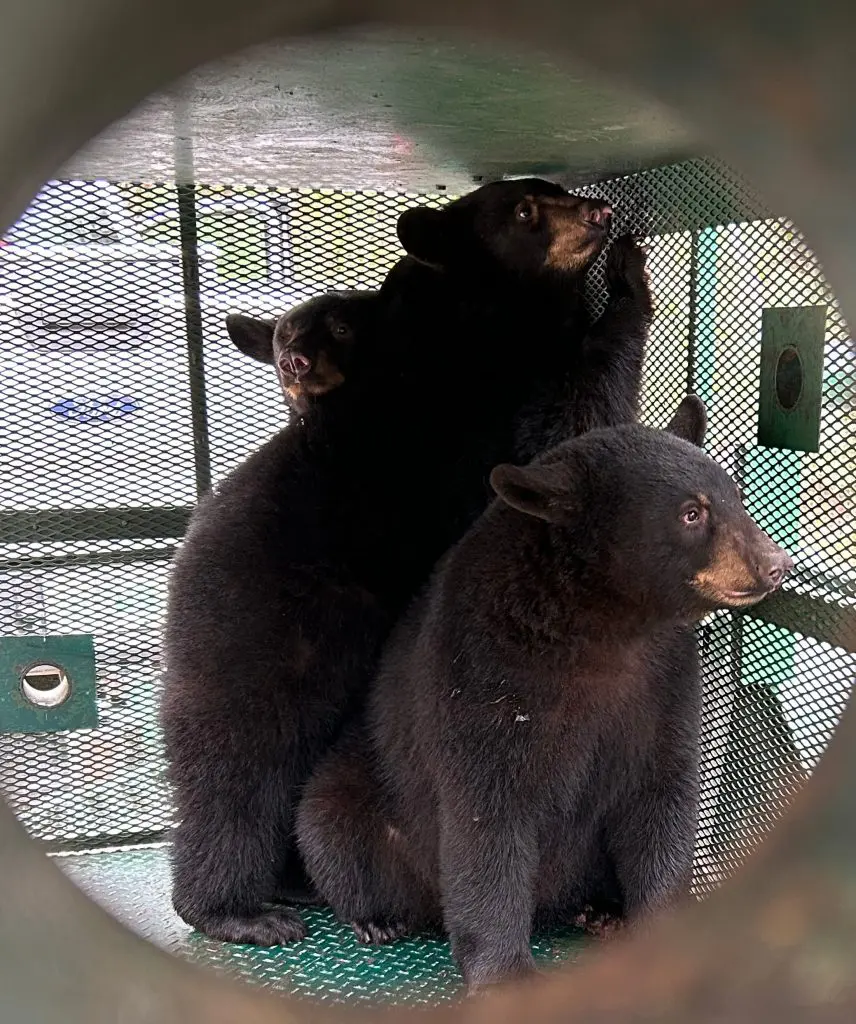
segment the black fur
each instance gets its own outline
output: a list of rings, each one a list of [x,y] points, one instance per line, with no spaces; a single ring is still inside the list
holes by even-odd
[[[603,313],[589,329],[575,316],[570,317],[561,334],[563,343],[547,354],[541,372],[531,385],[531,395],[517,415],[513,457],[516,462],[527,462],[546,449],[594,428],[615,426],[636,420],[642,375],[644,350],[653,309],[645,267],[645,253],[631,235],[624,235],[610,246],[605,269],[609,300]]]
[[[700,690],[692,623],[714,607],[750,601],[726,596],[754,575],[753,601],[779,583],[788,559],[748,518],[732,480],[710,459],[685,440],[636,425],[592,432],[553,450],[527,468],[499,466],[491,478],[500,497],[443,561],[426,593],[397,627],[386,646],[364,728],[352,727],[308,784],[298,814],[299,843],[315,886],[365,942],[443,923],[468,985],[473,988],[534,971],[529,938],[535,924],[636,921],[682,897],[689,882],[697,807]],[[690,429],[697,443],[705,423],[697,400],[687,399],[671,430]]]
[[[359,709],[381,642],[448,546],[457,541],[489,502],[488,473],[496,463],[515,457],[515,419],[522,403],[538,393],[546,364],[567,347],[568,324],[585,324],[580,291],[587,268],[605,243],[609,219],[605,203],[571,197],[557,185],[531,179],[488,185],[440,211],[412,210],[402,216],[398,230],[409,252],[389,275],[380,297],[323,296],[273,323],[232,316],[227,326],[239,349],[276,366],[285,393],[304,415],[241,467],[199,507],[175,565],[166,630],[166,688],[163,717],[179,818],[174,851],[174,902],[183,919],[216,938],[265,944],[299,938],[304,928],[294,912],[264,904],[301,886],[301,870],[292,843],[293,807],[305,778],[354,709]],[[323,373],[324,394],[306,394],[280,360],[298,350],[333,371],[346,363],[343,384],[336,373]],[[337,350],[332,325],[356,315],[354,344]],[[526,433],[529,444],[552,422],[552,408]],[[367,921],[368,937],[396,925]]]
[[[324,296],[301,308],[303,342],[310,348],[326,340],[332,313],[348,322],[359,340],[348,363],[348,382],[311,401],[303,418],[294,420],[199,504],[173,568],[164,645],[165,679],[162,718],[178,819],[173,848],[174,904],[184,920],[215,938],[268,945],[302,937],[304,926],[294,911],[264,905],[302,882],[292,843],[293,809],[300,789],[316,759],[332,740],[352,699],[357,699],[376,661],[378,646],[393,620],[374,581],[373,556],[384,538],[367,495],[376,493],[375,444],[384,427],[382,399],[395,381],[394,363],[378,347],[378,298],[369,293],[358,297]]]

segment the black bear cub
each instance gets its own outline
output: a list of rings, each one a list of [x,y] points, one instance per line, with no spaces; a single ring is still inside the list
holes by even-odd
[[[291,310],[289,314],[276,320],[257,319],[240,314],[232,314],[225,319],[230,338],[240,351],[258,361],[273,365],[288,406],[299,415],[306,413],[313,401],[340,386],[346,379],[351,365],[355,358],[355,329],[342,314],[343,303],[372,301],[373,292],[336,292],[321,296]]]
[[[393,363],[380,348],[377,297],[372,293],[324,295],[292,310],[276,323],[231,319],[230,331],[243,350],[274,359],[285,389],[299,388],[303,412],[201,501],[173,567],[165,627],[162,720],[178,822],[173,843],[173,902],[182,919],[215,938],[272,945],[302,937],[305,928],[294,910],[269,905],[279,896],[301,886],[302,876],[293,842],[293,814],[297,796],[312,767],[335,735],[345,710],[375,667],[378,645],[393,620],[364,582],[359,568],[371,525],[359,520],[359,501],[375,434],[383,425],[380,397],[389,389]]]
[[[792,565],[788,557],[747,515],[731,477],[700,450],[706,417],[700,401],[685,398],[666,433],[635,425],[595,430],[550,451],[526,467],[499,465],[490,478],[499,498],[441,563],[428,589],[391,634],[373,690],[365,729],[347,732],[308,785],[298,813],[299,844],[317,888],[364,941],[385,942],[412,930],[442,923],[470,990],[535,971],[529,943],[533,927],[610,915],[630,923],[672,903],[688,890],[697,812],[700,695],[692,624],[715,608],[749,606],[777,587]]]
[[[438,210],[421,207],[405,210],[398,220],[398,237],[407,253],[388,274],[381,289],[390,330],[407,342],[413,358],[412,373],[425,381],[420,394],[407,393],[409,430],[423,474],[402,505],[411,509],[393,541],[407,559],[414,544],[423,549],[421,538],[446,534],[429,567],[478,517],[493,497],[487,479],[497,462],[530,458],[520,451],[540,451],[575,418],[562,401],[580,394],[563,395],[553,382],[583,375],[600,356],[590,357],[583,342],[590,325],[583,299],[587,271],[608,242],[613,210],[607,201],[573,195],[555,183],[535,178],[491,182]],[[625,344],[641,352],[648,326],[643,310],[633,328],[613,340],[615,349]],[[443,473],[447,486],[432,493],[422,480]],[[622,386],[639,389],[632,375]],[[609,333],[611,318],[605,314],[604,329]],[[526,416],[518,422],[524,404]]]

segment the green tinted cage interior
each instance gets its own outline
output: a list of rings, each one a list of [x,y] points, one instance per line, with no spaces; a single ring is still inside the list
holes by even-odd
[[[323,909],[310,911],[311,938],[299,946],[275,951],[230,946],[193,934],[170,910],[166,841],[171,815],[157,721],[159,633],[170,561],[197,497],[287,421],[274,373],[239,356],[222,327],[229,310],[272,315],[322,289],[378,287],[398,255],[395,218],[409,204],[444,204],[450,196],[377,191],[73,181],[50,183],[0,249],[0,432],[0,787],[31,835],[44,843],[76,881],[133,928],[170,949],[275,987],[329,1001],[384,1000],[431,1002],[454,995],[460,984],[444,943],[419,939],[380,949],[365,949]],[[699,897],[711,893],[773,825],[820,757],[848,698],[856,673],[856,505],[853,501],[854,355],[850,335],[814,256],[794,226],[766,209],[744,181],[718,162],[695,160],[593,183],[579,191],[607,197],[617,210],[617,228],[645,235],[657,311],[648,346],[642,412],[644,421],[661,427],[687,390],[697,391],[709,409],[708,451],[741,481],[750,513],[795,556],[796,570],[784,591],[745,614],[719,612],[698,629],[704,669],[703,784],[694,884]],[[757,443],[764,310],[818,306],[824,326],[819,451],[806,453]],[[84,665],[91,636],[96,664],[93,690],[78,686],[80,705],[69,718],[71,701],[28,718],[19,696],[21,667],[37,662]],[[535,950],[547,961],[575,956],[577,936],[539,936]],[[592,306],[603,302],[597,268],[593,275]]]

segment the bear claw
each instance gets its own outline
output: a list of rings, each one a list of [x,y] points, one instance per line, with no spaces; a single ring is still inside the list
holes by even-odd
[[[574,925],[592,937],[600,939],[607,939],[624,928],[624,922],[620,916],[604,911],[596,911],[590,905],[586,905],[574,919]]]
[[[406,926],[398,922],[381,922],[369,920],[370,921],[354,921],[350,923],[359,942],[366,945],[385,945],[396,941],[407,934]]]

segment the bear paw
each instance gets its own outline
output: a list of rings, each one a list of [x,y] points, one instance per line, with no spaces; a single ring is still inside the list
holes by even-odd
[[[592,937],[603,940],[607,939],[625,928],[625,922],[621,916],[606,911],[596,910],[588,904],[575,918],[573,924]]]
[[[504,968],[494,965],[486,965],[474,968],[464,969],[468,997],[475,997],[489,992],[501,986],[505,986],[512,983],[530,983],[541,979],[545,976],[536,966],[531,957]]]
[[[248,944],[267,947],[288,944],[304,939],[307,934],[306,926],[298,914],[281,906],[249,914],[210,915],[202,924],[195,926],[202,932],[212,938],[239,944]]]
[[[638,238],[630,234],[625,234],[616,239],[611,247],[606,260],[605,275],[607,285],[610,295],[616,297],[626,295],[649,298],[649,280],[646,265],[646,252]]]
[[[383,945],[395,942],[405,936],[408,930],[406,926],[399,922],[384,922],[359,920],[350,923],[359,942],[366,945]]]

